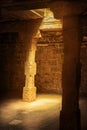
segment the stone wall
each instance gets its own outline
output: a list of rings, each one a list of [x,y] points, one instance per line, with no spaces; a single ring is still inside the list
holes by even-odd
[[[81,94],[86,95],[87,95],[87,43],[85,44],[83,44],[81,48],[81,79],[80,90]]]
[[[80,90],[81,94],[86,95],[87,95],[87,16],[83,16],[85,17],[82,19],[81,18],[82,26],[82,43],[81,50],[81,54],[80,59],[81,57],[80,61],[81,59],[81,81]]]
[[[62,76],[62,72],[63,56],[63,46],[62,31],[58,30],[44,30],[42,31],[41,29],[41,33],[42,37],[40,38],[39,39],[37,44],[36,61],[37,65],[36,82],[37,91],[40,92],[51,93],[49,92],[54,93],[61,93],[62,91],[61,86]]]
[[[5,91],[13,89],[21,89],[22,86],[24,86],[24,79],[25,81],[24,72],[24,52],[23,54],[24,43],[20,42],[18,42],[19,34],[18,32],[14,33],[16,32],[9,32],[5,33],[0,33],[0,40],[1,38],[0,45],[0,69],[1,67],[0,74],[0,89]]]
[[[27,59],[28,61],[29,47],[30,49],[32,42],[31,44],[32,39],[36,34],[37,29],[41,21],[41,19],[36,19],[38,20],[22,21],[18,21],[6,22],[0,23],[0,89],[1,93],[4,92],[12,91],[21,92],[20,94],[22,95],[22,91],[24,86],[25,86],[25,77],[26,79],[25,72],[25,63]]]

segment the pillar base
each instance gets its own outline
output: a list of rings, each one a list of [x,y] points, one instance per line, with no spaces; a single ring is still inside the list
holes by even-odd
[[[81,116],[79,108],[77,111],[74,111],[69,113],[68,111],[66,112],[61,111],[60,114],[60,129],[58,130],[81,130],[81,125],[80,118]]]
[[[27,102],[31,102],[35,100],[36,98],[36,87],[32,87],[28,88],[29,87],[24,87],[23,90],[23,101]]]

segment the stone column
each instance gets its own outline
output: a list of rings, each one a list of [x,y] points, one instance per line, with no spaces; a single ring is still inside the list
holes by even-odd
[[[25,65],[25,73],[26,77],[25,86],[23,90],[23,101],[25,101],[30,102],[35,100],[36,98],[36,88],[34,84],[35,83],[34,78],[34,77],[36,73],[36,67],[35,58],[36,44],[37,40],[35,37],[32,41],[31,46],[29,50],[28,58]]]
[[[79,101],[79,93],[80,75],[79,76],[80,68],[80,45],[81,41],[80,36],[80,30],[79,17],[74,15],[75,16],[69,16],[63,17],[63,29],[64,47],[64,59],[62,79],[62,86],[63,90],[62,101],[62,109],[60,115],[60,130],[80,130],[80,118]]]

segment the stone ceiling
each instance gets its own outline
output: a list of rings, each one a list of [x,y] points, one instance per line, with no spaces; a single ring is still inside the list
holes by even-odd
[[[58,0],[2,0],[4,1],[0,1],[0,22],[11,20],[27,20],[32,19],[43,18],[44,14],[44,13],[43,9],[45,8],[49,8],[49,5],[51,5],[56,2],[66,2],[70,3],[72,2],[78,5],[82,4],[80,5],[86,5],[86,8],[82,11],[84,15],[87,15],[87,4],[86,0],[72,0],[74,1],[70,0],[62,0],[64,1]],[[82,7],[84,6],[80,6]],[[61,9],[60,10],[61,12]]]

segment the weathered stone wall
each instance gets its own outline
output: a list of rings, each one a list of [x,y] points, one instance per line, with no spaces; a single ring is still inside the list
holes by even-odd
[[[81,19],[82,27],[82,41],[81,52],[80,56],[81,54],[80,58],[81,56],[81,81],[80,90],[81,94],[86,95],[87,95],[87,16],[83,16],[85,17]]]
[[[48,31],[43,31],[42,36],[42,38],[40,38],[37,44],[36,61],[37,65],[36,82],[37,91],[39,92],[56,93],[61,93],[62,91],[61,86],[62,76],[62,72],[63,56],[63,46],[62,35],[62,31],[54,30],[46,30]]]
[[[86,95],[87,95],[87,45],[83,45],[81,48],[81,79],[80,90],[81,94]]]
[[[25,85],[25,77],[26,79],[25,72],[25,63],[27,59],[28,61],[29,48],[31,48],[31,41],[33,37],[36,33],[37,30],[36,29],[39,25],[41,21],[42,20],[37,19],[37,20],[24,21],[20,21],[6,22],[0,23],[0,89],[1,93],[2,91],[6,92],[11,90],[14,91],[21,91],[21,95],[22,93],[23,88]]]
[[[18,41],[19,35],[20,34],[16,33],[16,36],[15,33],[9,32],[11,33],[1,33],[0,35],[2,38],[1,37],[0,48],[0,69],[1,67],[0,72],[0,89],[5,91],[13,89],[21,89],[22,86],[24,86],[24,52],[23,54],[24,43],[16,41],[17,39]],[[11,38],[15,35],[14,39]],[[4,38],[4,41],[1,40]],[[8,38],[9,36],[9,40]],[[11,43],[10,41],[11,39]]]

